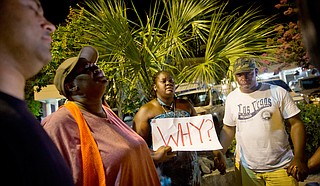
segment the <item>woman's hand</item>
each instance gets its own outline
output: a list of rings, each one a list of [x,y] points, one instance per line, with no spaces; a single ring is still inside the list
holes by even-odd
[[[174,152],[172,152],[172,148],[169,146],[162,146],[157,149],[157,150],[152,152],[152,154],[151,154],[153,159],[155,163],[158,163],[165,162],[172,158],[176,156],[176,153]]]
[[[202,157],[200,156],[198,160],[199,165],[200,167],[200,171],[201,169],[202,174],[210,174],[213,170],[214,172],[215,168],[213,160],[211,160],[206,157]]]
[[[213,151],[214,157],[214,162],[215,168],[219,170],[220,174],[224,175],[225,173],[226,175],[226,161],[225,157],[221,151],[219,150],[215,150]]]

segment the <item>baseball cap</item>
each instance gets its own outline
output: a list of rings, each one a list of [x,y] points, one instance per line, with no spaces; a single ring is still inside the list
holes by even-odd
[[[242,57],[240,58],[238,58],[235,62],[233,68],[233,74],[237,74],[245,72],[249,72],[257,68],[256,63],[254,58]]]
[[[56,73],[54,79],[54,83],[56,87],[60,94],[66,97],[66,94],[64,86],[65,81],[66,77],[70,74],[78,62],[80,58],[84,58],[88,61],[92,63],[96,63],[98,59],[99,55],[97,50],[94,47],[90,46],[84,46],[77,57],[72,57],[67,59],[62,63],[60,65],[56,71]]]

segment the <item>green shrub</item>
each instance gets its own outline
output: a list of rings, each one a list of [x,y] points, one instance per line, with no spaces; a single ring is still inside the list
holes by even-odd
[[[320,145],[320,105],[318,104],[298,104],[298,108],[299,107],[301,111],[300,115],[303,122],[305,126],[306,134],[306,150],[305,150],[307,158],[311,157],[311,156],[317,149]]]

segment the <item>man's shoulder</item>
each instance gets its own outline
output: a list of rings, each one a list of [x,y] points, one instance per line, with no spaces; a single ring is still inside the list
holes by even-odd
[[[25,102],[9,95],[2,92],[0,92],[0,112],[8,112],[6,113],[16,112],[16,108],[17,110],[19,106],[20,107],[25,106]]]
[[[227,96],[228,97],[226,98],[235,96],[240,93],[240,91],[238,87],[236,88],[230,92]]]
[[[29,117],[34,117],[30,112],[27,107],[26,103],[22,100],[12,97],[11,97],[8,95],[0,94],[0,118],[1,122],[0,123],[7,121],[12,122],[25,122],[22,120],[28,120],[31,118]]]
[[[7,101],[0,98],[0,115],[2,116],[6,116],[14,114],[16,114],[16,107],[13,105],[7,102]]]
[[[270,88],[280,89],[287,90],[285,88],[279,85],[266,82],[261,82],[262,86],[263,89],[263,87],[265,88],[272,89]]]

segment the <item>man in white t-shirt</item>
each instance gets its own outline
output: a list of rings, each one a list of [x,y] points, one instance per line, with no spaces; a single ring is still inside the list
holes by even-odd
[[[258,73],[258,70],[254,59],[244,57],[236,60],[233,72],[239,87],[230,93],[227,98],[225,107],[224,126],[220,134],[220,140],[223,147],[223,152],[226,152],[235,135],[236,137],[236,170],[238,170],[237,179],[241,184],[246,186],[255,185],[298,185],[297,181],[302,181],[307,177],[308,171],[304,152],[305,144],[305,132],[304,125],[299,116],[300,111],[293,101],[288,92],[280,86],[257,82],[256,78]],[[286,130],[285,122],[290,129],[290,136],[295,150],[291,149]]]

